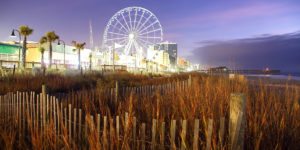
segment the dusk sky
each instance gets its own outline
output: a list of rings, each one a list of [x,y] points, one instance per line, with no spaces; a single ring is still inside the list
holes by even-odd
[[[70,44],[73,39],[89,43],[89,20],[92,21],[94,36],[94,43],[99,46],[102,41],[104,28],[112,15],[123,8],[131,6],[138,6],[146,8],[155,14],[159,20],[163,28],[164,40],[178,43],[179,49],[179,55],[188,58],[193,62],[211,66],[226,65],[244,68],[255,68],[259,69],[267,67],[291,71],[300,71],[300,4],[299,0],[223,0],[213,0],[215,1],[199,0],[48,0],[1,0],[0,5],[0,41],[8,41],[13,39],[9,37],[12,29],[22,25],[27,25],[35,29],[33,34],[28,40],[37,41],[45,32],[54,30],[63,40]],[[273,42],[278,43],[275,48]]]

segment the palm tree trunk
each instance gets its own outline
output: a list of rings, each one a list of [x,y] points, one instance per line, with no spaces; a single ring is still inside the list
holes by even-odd
[[[49,42],[49,68],[51,68],[52,64],[52,42]]]
[[[25,68],[26,60],[26,56],[27,42],[27,38],[28,37],[24,36],[23,44],[22,53],[22,61],[21,59],[22,64],[21,64],[23,68]]]
[[[79,71],[81,68],[81,61],[80,54],[81,56],[80,51],[80,49],[78,49],[78,63],[79,61],[78,67]]]
[[[89,68],[91,71],[92,69],[92,57],[88,58],[90,59]]]
[[[43,68],[44,66],[44,52],[42,52],[41,59],[41,64]]]

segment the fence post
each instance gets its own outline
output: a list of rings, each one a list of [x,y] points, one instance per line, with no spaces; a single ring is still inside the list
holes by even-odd
[[[222,149],[223,145],[223,141],[225,126],[225,117],[221,117],[220,119],[220,123],[219,138],[219,146],[220,144],[219,149]]]
[[[117,148],[115,149],[119,150],[119,141],[120,127],[119,116],[116,116],[116,134],[117,144]]]
[[[170,135],[171,139],[170,138],[171,142],[171,149],[176,149],[175,137],[176,135],[176,120],[172,120],[171,123],[170,131]]]
[[[96,139],[101,139],[99,138],[100,136],[100,114],[97,114],[97,136],[98,138]],[[98,140],[97,142],[99,142]]]
[[[118,81],[116,81],[115,86],[115,106],[117,106],[118,99],[118,95],[119,89]]]
[[[231,149],[240,150],[238,149],[243,149],[244,135],[245,126],[246,122],[245,113],[246,97],[244,94],[240,93],[232,93],[230,97],[230,114],[229,127],[230,141],[230,145]]]
[[[58,99],[56,99],[56,108],[57,122],[57,135],[60,135],[60,117],[61,113],[59,107]]]
[[[114,120],[112,117],[110,120],[109,118],[109,123],[110,129],[109,127],[110,132],[109,130],[110,143],[109,146],[110,144],[110,149],[113,150],[114,148],[115,147],[113,142],[115,137],[113,136],[115,136],[114,133],[114,129],[113,124]]]
[[[83,110],[79,109],[79,122],[78,120],[79,124],[79,131],[78,136],[79,134],[78,138],[79,136],[79,140],[81,140],[82,134],[81,136],[82,124],[82,111]]]
[[[72,129],[71,124],[72,126],[71,121],[71,117],[72,119],[71,113],[72,109],[71,111],[71,104],[69,104],[68,108],[69,106],[69,115],[68,119],[69,125],[68,123],[69,133],[69,138],[71,142],[72,136],[71,131]]]
[[[193,150],[198,150],[198,144],[199,130],[199,119],[195,119],[194,125],[194,129],[193,144]]]
[[[132,149],[136,149],[136,117],[133,117],[133,145]]]
[[[44,83],[42,86],[42,109],[43,113],[42,116],[43,114],[42,119],[43,123],[42,128],[44,128],[46,124],[46,121],[45,123],[46,119],[46,111],[45,113],[46,109],[45,106],[46,108],[46,86]]]
[[[156,119],[152,119],[152,136],[151,149],[154,150],[156,149],[156,127],[157,123]]]
[[[165,140],[164,142],[165,138],[165,122],[162,122],[161,128],[160,131],[161,132],[160,135],[160,148],[158,149],[164,150],[165,148],[164,149],[164,144]]]
[[[127,133],[127,131],[129,123],[128,113],[126,111],[125,114],[125,133]]]
[[[206,150],[210,150],[211,148],[211,141],[212,137],[213,125],[213,121],[214,120],[210,119],[209,120],[207,131],[207,138],[206,143],[207,141],[206,146]]]
[[[190,73],[188,80],[188,87],[191,87],[192,81],[192,77]]]
[[[187,124],[187,120],[183,120],[182,123],[181,140],[182,138],[181,145],[181,150],[183,150],[187,149],[186,136]]]
[[[107,136],[107,116],[104,116],[104,120],[103,133],[103,149],[108,149]]]
[[[141,134],[142,138],[141,136],[142,144],[142,148],[140,149],[145,150],[145,132],[146,124],[144,123],[142,123],[141,132]]]
[[[77,119],[77,109],[76,108],[72,109],[74,110],[74,114],[73,118],[74,116],[73,127],[73,136],[74,142],[76,139],[77,133],[76,132],[77,126],[76,128],[77,121],[76,123]]]

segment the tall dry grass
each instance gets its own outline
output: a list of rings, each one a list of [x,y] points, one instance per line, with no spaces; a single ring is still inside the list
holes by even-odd
[[[83,77],[67,78],[62,76],[48,77],[41,79],[34,77],[19,77],[14,80],[14,85],[6,84],[2,91],[25,89],[32,86],[30,90],[40,90],[42,82],[46,82],[53,95],[57,91],[66,93],[58,96],[66,108],[69,103],[76,108],[82,108],[85,114],[90,114],[95,116],[99,113],[103,116],[108,116],[108,127],[114,134],[116,131],[111,121],[116,115],[123,116],[125,112],[137,118],[138,123],[145,122],[147,127],[151,127],[152,119],[156,119],[160,122],[164,121],[166,124],[166,131],[169,131],[170,120],[175,119],[179,121],[184,118],[188,121],[187,148],[190,149],[192,145],[193,135],[193,122],[195,118],[200,119],[200,128],[199,147],[204,148],[206,144],[206,130],[209,118],[214,120],[212,140],[212,149],[229,149],[229,140],[228,127],[230,96],[231,93],[243,93],[247,96],[246,113],[245,145],[244,149],[295,149],[299,148],[300,142],[300,101],[299,88],[288,84],[283,87],[271,87],[262,82],[256,85],[250,84],[246,81],[231,80],[226,77],[212,76],[197,74],[192,74],[193,80],[191,88],[182,91],[178,86],[175,92],[169,92],[163,93],[156,91],[152,96],[144,95],[139,95],[132,93],[121,95],[118,99],[118,104],[112,103],[112,98],[105,89],[114,86],[115,80],[119,81],[121,87],[128,86],[151,85],[158,85],[164,83],[174,82],[189,78],[186,74],[167,77],[156,77],[128,75],[116,75],[108,77],[93,74]],[[69,139],[67,127],[61,124],[62,135],[58,136],[53,133],[53,123],[50,122],[46,129],[42,132],[31,128],[27,129],[26,135],[20,136],[19,130],[13,130],[10,126],[14,122],[1,122],[0,133],[0,143],[6,149],[22,148],[37,149],[108,149],[106,148],[116,149],[116,143],[119,143],[121,149],[129,149],[133,142],[131,139],[132,123],[132,116],[127,125],[121,116],[121,126],[128,126],[126,131],[121,129],[120,133],[122,136],[121,140],[117,140],[115,136],[109,136],[110,130],[107,133],[109,137],[109,141],[104,141],[95,131],[96,123],[87,116],[87,123],[89,130],[81,135],[79,139]],[[224,143],[220,147],[218,135],[219,127],[219,123],[221,116],[226,118],[226,127]],[[146,140],[151,141],[151,130],[146,130]],[[166,149],[170,144],[168,135],[166,135]],[[180,135],[176,139],[176,144],[180,143]],[[179,135],[181,127],[179,126],[176,134]],[[57,90],[59,87],[65,89],[61,91]],[[85,82],[87,86],[80,84]],[[137,141],[137,145],[142,144]],[[145,146],[150,147],[149,143]],[[9,86],[13,86],[10,90]]]

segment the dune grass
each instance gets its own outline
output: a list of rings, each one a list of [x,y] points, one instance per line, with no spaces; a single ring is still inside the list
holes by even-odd
[[[68,77],[56,75],[44,76],[20,76],[13,78],[6,78],[0,80],[1,85],[0,90],[1,94],[18,91],[35,91],[39,93],[44,82],[47,85],[49,94],[65,93],[59,97],[65,107],[72,102],[74,108],[81,108],[85,114],[90,114],[95,116],[99,113],[103,116],[108,116],[108,120],[112,119],[117,115],[122,116],[126,111],[131,116],[135,116],[139,123],[145,122],[147,127],[151,127],[152,119],[156,119],[160,122],[164,121],[168,127],[170,120],[175,119],[177,120],[186,119],[188,122],[187,143],[186,144],[189,150],[192,144],[193,123],[194,119],[200,119],[200,131],[199,144],[200,148],[205,148],[206,139],[206,130],[208,118],[214,120],[212,140],[212,149],[220,149],[218,134],[220,117],[226,117],[226,122],[225,141],[222,145],[221,149],[229,149],[229,143],[228,126],[230,95],[232,93],[243,93],[247,96],[246,110],[245,149],[297,149],[300,144],[300,101],[299,88],[288,84],[281,88],[266,86],[262,83],[254,85],[250,84],[245,80],[231,80],[226,77],[214,76],[210,76],[194,73],[192,76],[192,86],[186,90],[180,90],[177,86],[174,92],[161,93],[157,91],[151,96],[131,94],[119,96],[118,100],[118,104],[112,104],[112,100],[105,90],[106,89],[114,86],[117,79],[121,87],[148,85],[156,85],[184,80],[188,79],[188,74],[175,75],[167,77],[157,77],[141,75],[121,74],[117,74],[109,76],[103,76],[100,74],[91,74],[82,76]],[[31,128],[27,129],[26,135],[21,135],[15,122],[1,122],[0,127],[0,143],[6,149],[18,148],[23,149],[59,149],[63,148],[70,149],[103,149],[103,142],[99,136],[95,133],[95,124],[88,117],[88,123],[89,129],[88,135],[80,140],[74,139],[69,139],[67,128],[61,125],[62,135],[58,137],[53,131],[53,123],[51,121],[44,132],[37,131],[37,129]],[[118,141],[123,149],[129,149],[131,132],[128,129],[127,133],[122,131],[122,140],[116,140],[116,137],[111,136],[110,145],[115,145]],[[151,137],[151,130],[146,130],[148,137]],[[166,146],[170,139],[166,137]],[[180,142],[180,136],[175,140]],[[25,118],[30,121],[30,117]]]

